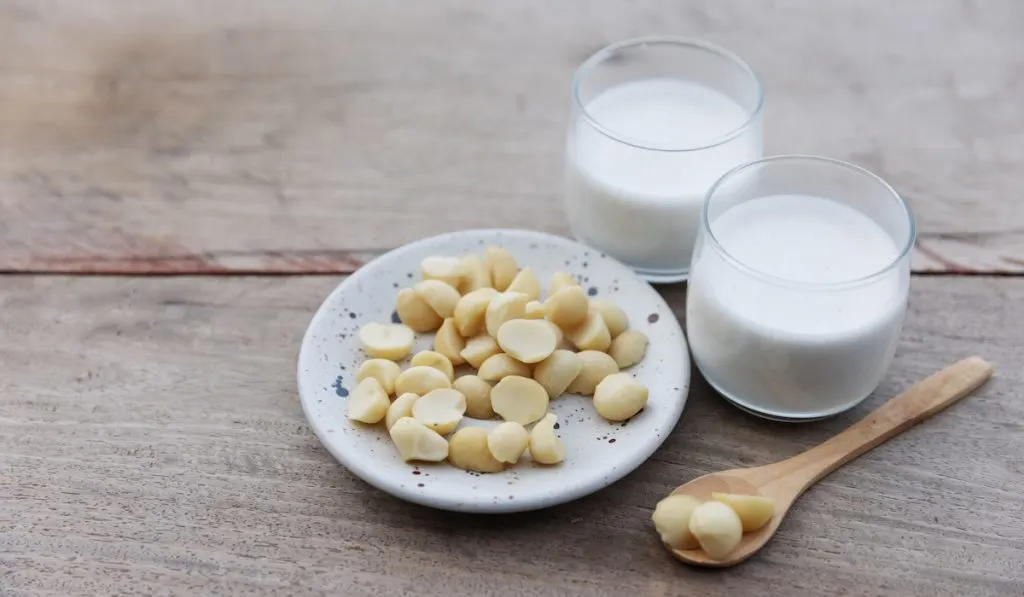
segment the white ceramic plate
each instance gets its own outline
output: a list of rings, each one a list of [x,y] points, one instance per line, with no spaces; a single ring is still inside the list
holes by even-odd
[[[684,335],[671,311],[659,294],[622,264],[572,240],[533,232],[514,230],[474,230],[433,237],[396,249],[367,264],[339,285],[316,312],[303,340],[298,363],[298,384],[303,410],[318,438],[333,456],[364,481],[401,499],[441,509],[470,512],[510,512],[537,509],[570,501],[610,485],[643,463],[671,433],[682,412],[688,392],[690,365]],[[419,280],[419,262],[427,256],[481,253],[487,245],[503,246],[515,256],[520,266],[531,266],[544,287],[557,270],[575,275],[592,296],[613,300],[626,311],[631,327],[647,334],[650,340],[645,360],[629,371],[651,390],[647,407],[626,424],[612,424],[596,414],[589,398],[567,395],[552,401],[550,410],[558,415],[560,436],[567,450],[564,463],[549,468],[532,463],[527,457],[502,473],[482,474],[465,472],[445,463],[412,465],[401,460],[382,425],[370,427],[346,419],[346,394],[357,385],[353,376],[366,357],[358,342],[357,331],[364,323],[392,321],[396,292]],[[433,334],[420,334],[414,352],[431,347]],[[462,425],[494,426],[498,422],[464,419]]]

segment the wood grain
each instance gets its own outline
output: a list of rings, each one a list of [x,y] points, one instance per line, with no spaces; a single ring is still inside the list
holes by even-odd
[[[818,153],[854,161],[882,175],[907,196],[918,217],[921,235],[913,263],[918,272],[1024,272],[1024,221],[1017,174],[1024,152],[1024,35],[1024,5],[1016,0],[935,0],[927,3],[866,0],[748,2],[744,0],[545,1],[224,0],[213,9],[206,0],[4,0],[0,13],[0,271],[86,273],[351,272],[366,251],[373,253],[437,232],[498,225],[567,232],[560,202],[561,158],[571,72],[586,56],[611,41],[657,32],[696,36],[725,45],[747,58],[765,82],[768,153]]]
[[[972,393],[989,379],[994,371],[992,365],[977,355],[960,360],[915,383],[824,443],[778,464],[758,468],[763,482],[785,486],[792,499],[796,499],[809,487],[840,467],[947,408]]]
[[[118,278],[0,277],[0,593],[7,597],[94,595],[354,595],[443,594],[451,596],[669,595],[906,595],[1003,597],[1024,592],[1024,481],[1023,370],[1024,280],[1009,278],[915,278],[910,313],[896,361],[877,394],[851,414],[803,426],[763,422],[737,411],[696,381],[682,421],[667,443],[636,472],[602,492],[571,504],[531,514],[495,517],[450,515],[399,502],[353,478],[320,447],[303,418],[295,391],[294,367],[298,344],[313,310],[338,280],[328,277]],[[827,477],[801,497],[766,550],[742,565],[720,573],[680,566],[659,544],[648,522],[654,503],[680,483],[707,472],[774,462],[822,442],[885,400],[943,365],[976,352],[995,364],[997,375],[977,393]],[[664,290],[682,315],[682,288]]]

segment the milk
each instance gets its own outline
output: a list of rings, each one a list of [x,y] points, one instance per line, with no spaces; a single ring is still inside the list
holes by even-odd
[[[567,146],[567,207],[573,234],[580,240],[611,255],[653,279],[674,280],[683,279],[690,264],[702,203],[707,190],[722,174],[736,166],[762,156],[760,120],[743,129],[752,116],[728,95],[704,85],[680,79],[652,78],[621,84],[602,91],[584,106],[586,112],[605,132],[600,131],[580,113],[570,128]],[[722,142],[723,136],[744,129],[732,139]],[[678,152],[671,149],[708,147]]]
[[[710,239],[701,239],[690,276],[687,307],[688,337],[697,366],[716,389],[742,406],[781,419],[817,418],[845,410],[866,397],[879,383],[891,362],[904,316],[909,279],[905,268],[893,268],[866,283],[844,282],[871,276],[893,264],[901,254],[891,235],[863,213],[839,202],[802,195],[776,195],[746,201],[728,209],[709,224],[715,239],[740,267],[713,247]],[[789,281],[768,280],[765,276]]]

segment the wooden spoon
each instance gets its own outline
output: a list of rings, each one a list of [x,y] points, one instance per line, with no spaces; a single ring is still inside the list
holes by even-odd
[[[866,417],[827,441],[798,455],[776,463],[752,468],[730,470],[701,476],[677,488],[673,493],[689,494],[703,501],[709,500],[713,491],[770,497],[775,503],[774,516],[765,526],[756,531],[744,534],[739,546],[723,560],[713,560],[702,549],[682,550],[669,548],[674,557],[686,563],[712,567],[728,567],[744,561],[760,550],[775,533],[784,517],[798,497],[812,485],[841,466],[949,406],[981,385],[991,376],[994,367],[977,356],[967,358],[940,371],[919,382],[878,408]]]

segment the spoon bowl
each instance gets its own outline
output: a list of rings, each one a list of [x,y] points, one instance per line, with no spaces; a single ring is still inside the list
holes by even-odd
[[[710,500],[712,493],[727,493],[767,497],[774,501],[774,515],[764,526],[755,531],[743,534],[740,544],[724,559],[713,559],[700,549],[677,549],[666,546],[675,558],[689,564],[711,567],[728,567],[746,560],[767,544],[796,500],[812,485],[846,463],[956,402],[984,383],[993,373],[992,365],[978,357],[969,357],[938,372],[915,384],[836,436],[798,455],[776,463],[758,467],[730,470],[704,475],[676,488],[672,493],[690,495],[702,501]]]
[[[672,494],[687,494],[704,501],[712,500],[712,493],[725,493],[762,496],[774,499],[775,511],[768,523],[756,531],[744,533],[738,546],[729,556],[728,560],[721,561],[710,558],[702,549],[681,550],[677,549],[670,550],[676,558],[685,562],[710,567],[722,567],[736,564],[754,555],[772,537],[787,511],[780,508],[781,502],[772,495],[767,495],[756,485],[745,477],[757,469],[735,469],[733,470],[703,475],[675,489]]]

